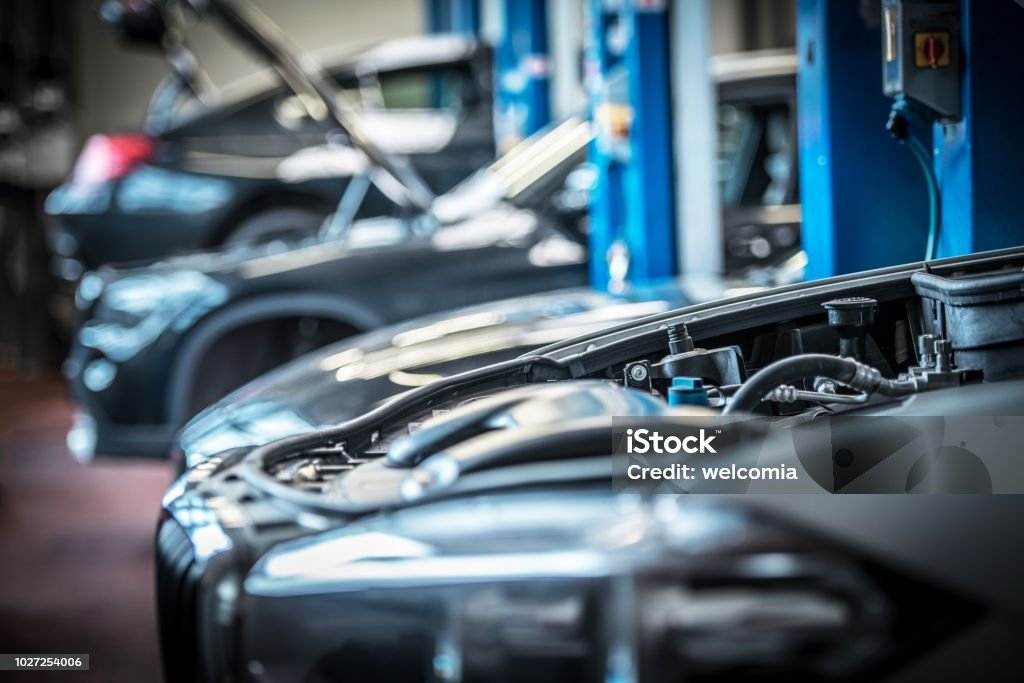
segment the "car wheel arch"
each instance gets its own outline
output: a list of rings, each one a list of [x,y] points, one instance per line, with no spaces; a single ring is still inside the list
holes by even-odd
[[[305,316],[323,319],[350,326],[355,334],[381,326],[386,322],[376,312],[359,302],[339,295],[311,292],[288,292],[251,297],[211,314],[198,323],[188,334],[172,360],[170,378],[166,393],[165,413],[169,424],[180,427],[189,419],[189,401],[196,387],[196,372],[202,362],[218,341],[248,325]]]
[[[211,238],[208,243],[208,247],[221,247],[239,227],[248,222],[258,219],[261,215],[282,209],[303,210],[313,213],[321,214],[326,218],[334,209],[337,199],[315,191],[294,189],[269,189],[262,186],[247,193],[237,201],[232,209],[218,221],[216,228],[211,233]]]

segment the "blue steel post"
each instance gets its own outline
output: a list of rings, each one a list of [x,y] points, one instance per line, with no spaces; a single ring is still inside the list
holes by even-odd
[[[808,257],[807,279],[816,278],[923,259],[928,231],[928,197],[925,181],[909,150],[892,139],[885,127],[892,101],[883,95],[881,73],[881,31],[879,17],[861,14],[861,8],[879,12],[877,4],[834,0],[798,0],[797,48],[799,53],[798,94],[799,165],[803,216],[802,241]]]
[[[475,35],[479,33],[480,23],[480,15],[479,0],[425,0],[424,4],[428,33],[456,33],[470,35]]]
[[[502,36],[496,49],[496,125],[499,148],[504,150],[547,125],[551,119],[547,16],[545,0],[504,0]]]
[[[598,137],[592,148],[592,159],[599,173],[591,208],[590,268],[592,285],[600,289],[619,288],[624,282],[648,283],[672,276],[676,271],[673,162],[668,37],[668,3],[648,0],[591,0],[588,6],[587,91]]]
[[[618,238],[623,221],[623,199],[622,164],[615,159],[606,139],[598,138],[591,145],[589,159],[596,169],[597,179],[590,202],[589,269],[591,285],[603,291],[609,287],[610,279],[608,257],[612,246]],[[620,68],[622,55],[608,44],[605,38],[618,21],[617,13],[605,11],[605,0],[589,0],[586,15],[584,86],[586,90],[591,121],[598,125],[597,112],[607,105],[604,85],[607,78]]]
[[[964,55],[964,71],[962,97],[963,120],[945,129],[935,126],[936,168],[942,195],[942,223],[938,256],[949,256],[1024,244],[1024,173],[1020,170],[1024,157],[1024,134],[1021,115],[1024,110],[1024,89],[1020,84],[1020,74],[1024,72],[1024,53],[1018,47],[1020,30],[1024,25],[1024,7],[1014,2],[983,0],[963,0],[961,26]]]

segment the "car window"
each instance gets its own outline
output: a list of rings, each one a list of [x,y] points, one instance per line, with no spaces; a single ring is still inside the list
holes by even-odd
[[[794,167],[792,114],[788,104],[776,102],[765,104],[722,103],[718,108],[718,177],[723,206],[727,208],[777,205],[787,202],[792,194],[791,187],[796,172]]]
[[[444,110],[457,113],[474,101],[474,94],[471,75],[466,65],[453,65],[448,67],[428,69],[405,70],[368,75],[361,78],[359,83],[346,83],[345,91],[358,104],[369,109],[400,110]]]

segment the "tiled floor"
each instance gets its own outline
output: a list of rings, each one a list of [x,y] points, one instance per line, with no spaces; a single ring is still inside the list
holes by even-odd
[[[0,370],[0,653],[90,653],[91,673],[25,674],[18,678],[35,682],[59,680],[146,681],[160,680],[153,597],[152,540],[161,495],[172,479],[169,465],[163,462],[99,460],[86,466],[71,460],[63,441],[72,417],[63,382],[57,375],[26,382]],[[0,671],[0,682],[14,677]]]

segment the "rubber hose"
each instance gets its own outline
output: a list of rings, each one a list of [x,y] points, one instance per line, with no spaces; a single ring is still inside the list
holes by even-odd
[[[804,354],[783,359],[769,365],[758,372],[740,388],[732,398],[723,414],[750,412],[760,404],[764,396],[777,387],[784,384],[790,384],[807,377],[823,376],[845,384],[851,381],[856,374],[857,364],[849,359],[823,354]]]
[[[882,377],[878,370],[853,359],[821,354],[802,354],[777,361],[764,368],[742,386],[731,399],[723,414],[752,412],[770,392],[780,385],[790,384],[807,377],[825,377],[867,393],[877,393],[887,396],[903,396],[916,391],[916,385],[909,381],[902,382]]]

